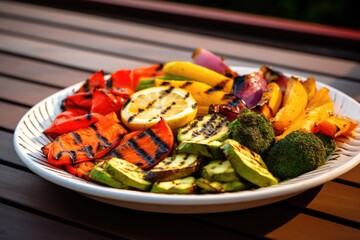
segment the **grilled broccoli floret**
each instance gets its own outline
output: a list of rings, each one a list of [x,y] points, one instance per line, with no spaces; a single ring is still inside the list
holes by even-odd
[[[327,157],[333,154],[335,150],[336,146],[336,141],[331,137],[327,135],[318,133],[320,134],[316,134],[317,137],[323,142],[326,152],[326,157]]]
[[[230,124],[230,128],[231,138],[237,141],[241,144],[244,145],[253,151],[263,156],[274,142],[275,134],[272,126],[270,122],[263,114],[252,111],[248,109],[244,109],[238,116],[236,120],[235,120]]]
[[[298,131],[294,131],[274,144],[269,151],[265,160],[265,162],[269,170],[273,175],[281,180],[283,180],[296,177],[302,174],[313,170],[324,164],[326,160],[326,151],[323,143],[315,134]]]

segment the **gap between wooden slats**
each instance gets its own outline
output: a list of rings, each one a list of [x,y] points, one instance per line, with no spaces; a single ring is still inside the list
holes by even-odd
[[[148,41],[155,41],[163,44],[176,43],[171,45],[177,46],[178,49],[183,48],[190,50],[196,48],[200,44],[199,40],[204,37],[200,35],[166,29],[121,21],[91,15],[76,13],[54,9],[18,3],[0,3],[1,10],[4,14],[21,17],[27,19],[36,19],[37,21],[50,22],[56,24],[62,24],[71,27],[104,34],[117,35],[121,33],[122,36],[137,37],[141,36]],[[346,77],[355,79],[359,79],[360,65],[356,62],[319,56],[292,51],[282,50],[251,44],[211,37],[207,37],[201,41],[202,47],[227,55],[240,57],[246,57],[246,59],[283,66],[326,74],[332,74],[341,77]]]

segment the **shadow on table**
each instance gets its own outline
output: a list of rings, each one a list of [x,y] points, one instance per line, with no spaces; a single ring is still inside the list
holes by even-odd
[[[302,212],[306,207],[316,196],[320,192],[322,185],[321,186],[308,190],[296,196],[289,199],[291,204],[287,203],[287,200],[260,207],[249,209],[234,212],[200,215],[192,215],[205,222],[220,225],[227,229],[246,235],[253,236],[248,233],[256,233],[257,237],[265,236],[290,221]]]

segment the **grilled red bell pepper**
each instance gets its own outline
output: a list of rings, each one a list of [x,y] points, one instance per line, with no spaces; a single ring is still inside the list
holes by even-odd
[[[135,91],[136,87],[134,84],[133,80],[131,77],[131,70],[126,69],[122,69],[112,73],[110,78],[107,82],[107,88],[114,94],[120,96],[129,96]]]
[[[63,109],[67,110],[72,109],[82,109],[88,111],[90,111],[92,103],[92,99],[93,95],[91,92],[78,92],[80,93],[76,93],[69,96],[64,99],[62,105]]]
[[[105,88],[105,75],[103,71],[101,70],[99,70],[99,71],[90,76],[85,82],[78,90],[77,93],[82,92],[92,92],[96,89],[103,88]]]
[[[91,114],[84,110],[80,109],[71,109],[63,112],[58,115],[57,116],[50,127],[45,130],[44,131],[45,134],[50,137],[55,138],[59,135],[73,131],[90,126],[92,123],[96,122],[103,117],[101,114],[97,113],[93,113]]]
[[[120,123],[115,113],[113,112],[86,128],[79,129],[59,136],[52,142],[46,145],[42,148],[42,152],[47,158],[50,164],[59,166],[60,165],[71,164],[93,160],[103,157],[105,155],[118,144],[121,139],[127,132],[127,130]]]
[[[162,75],[162,64],[154,64],[146,67],[138,68],[137,68],[132,71],[132,78],[136,88],[141,78],[148,78],[157,76]]]
[[[98,113],[104,115],[105,115],[111,112],[115,112],[118,113],[125,102],[125,101],[130,97],[126,95],[122,96],[118,96],[113,94],[107,90],[105,89],[97,89],[93,94],[92,104],[91,109],[91,113]]]

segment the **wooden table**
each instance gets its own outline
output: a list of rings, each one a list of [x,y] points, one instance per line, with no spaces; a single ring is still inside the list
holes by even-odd
[[[51,183],[38,176],[25,167],[16,154],[12,143],[14,130],[21,117],[36,103],[61,89],[86,79],[90,74],[100,69],[110,73],[121,68],[133,68],[171,60],[190,60],[191,52],[198,47],[203,47],[224,56],[228,65],[256,67],[266,63],[277,69],[305,76],[314,75],[318,81],[331,85],[360,102],[360,63],[354,58],[338,58],[301,49],[282,48],[269,44],[248,40],[241,41],[232,37],[221,37],[210,34],[176,30],[173,26],[162,27],[102,16],[93,9],[93,14],[15,2],[0,2],[0,113],[0,239],[265,239],[360,239],[360,165],[336,179],[284,201],[256,208],[224,213],[202,214],[167,214],[135,211],[98,202],[75,192]],[[203,13],[210,10],[192,9]],[[359,32],[355,32],[353,38],[359,37]]]

